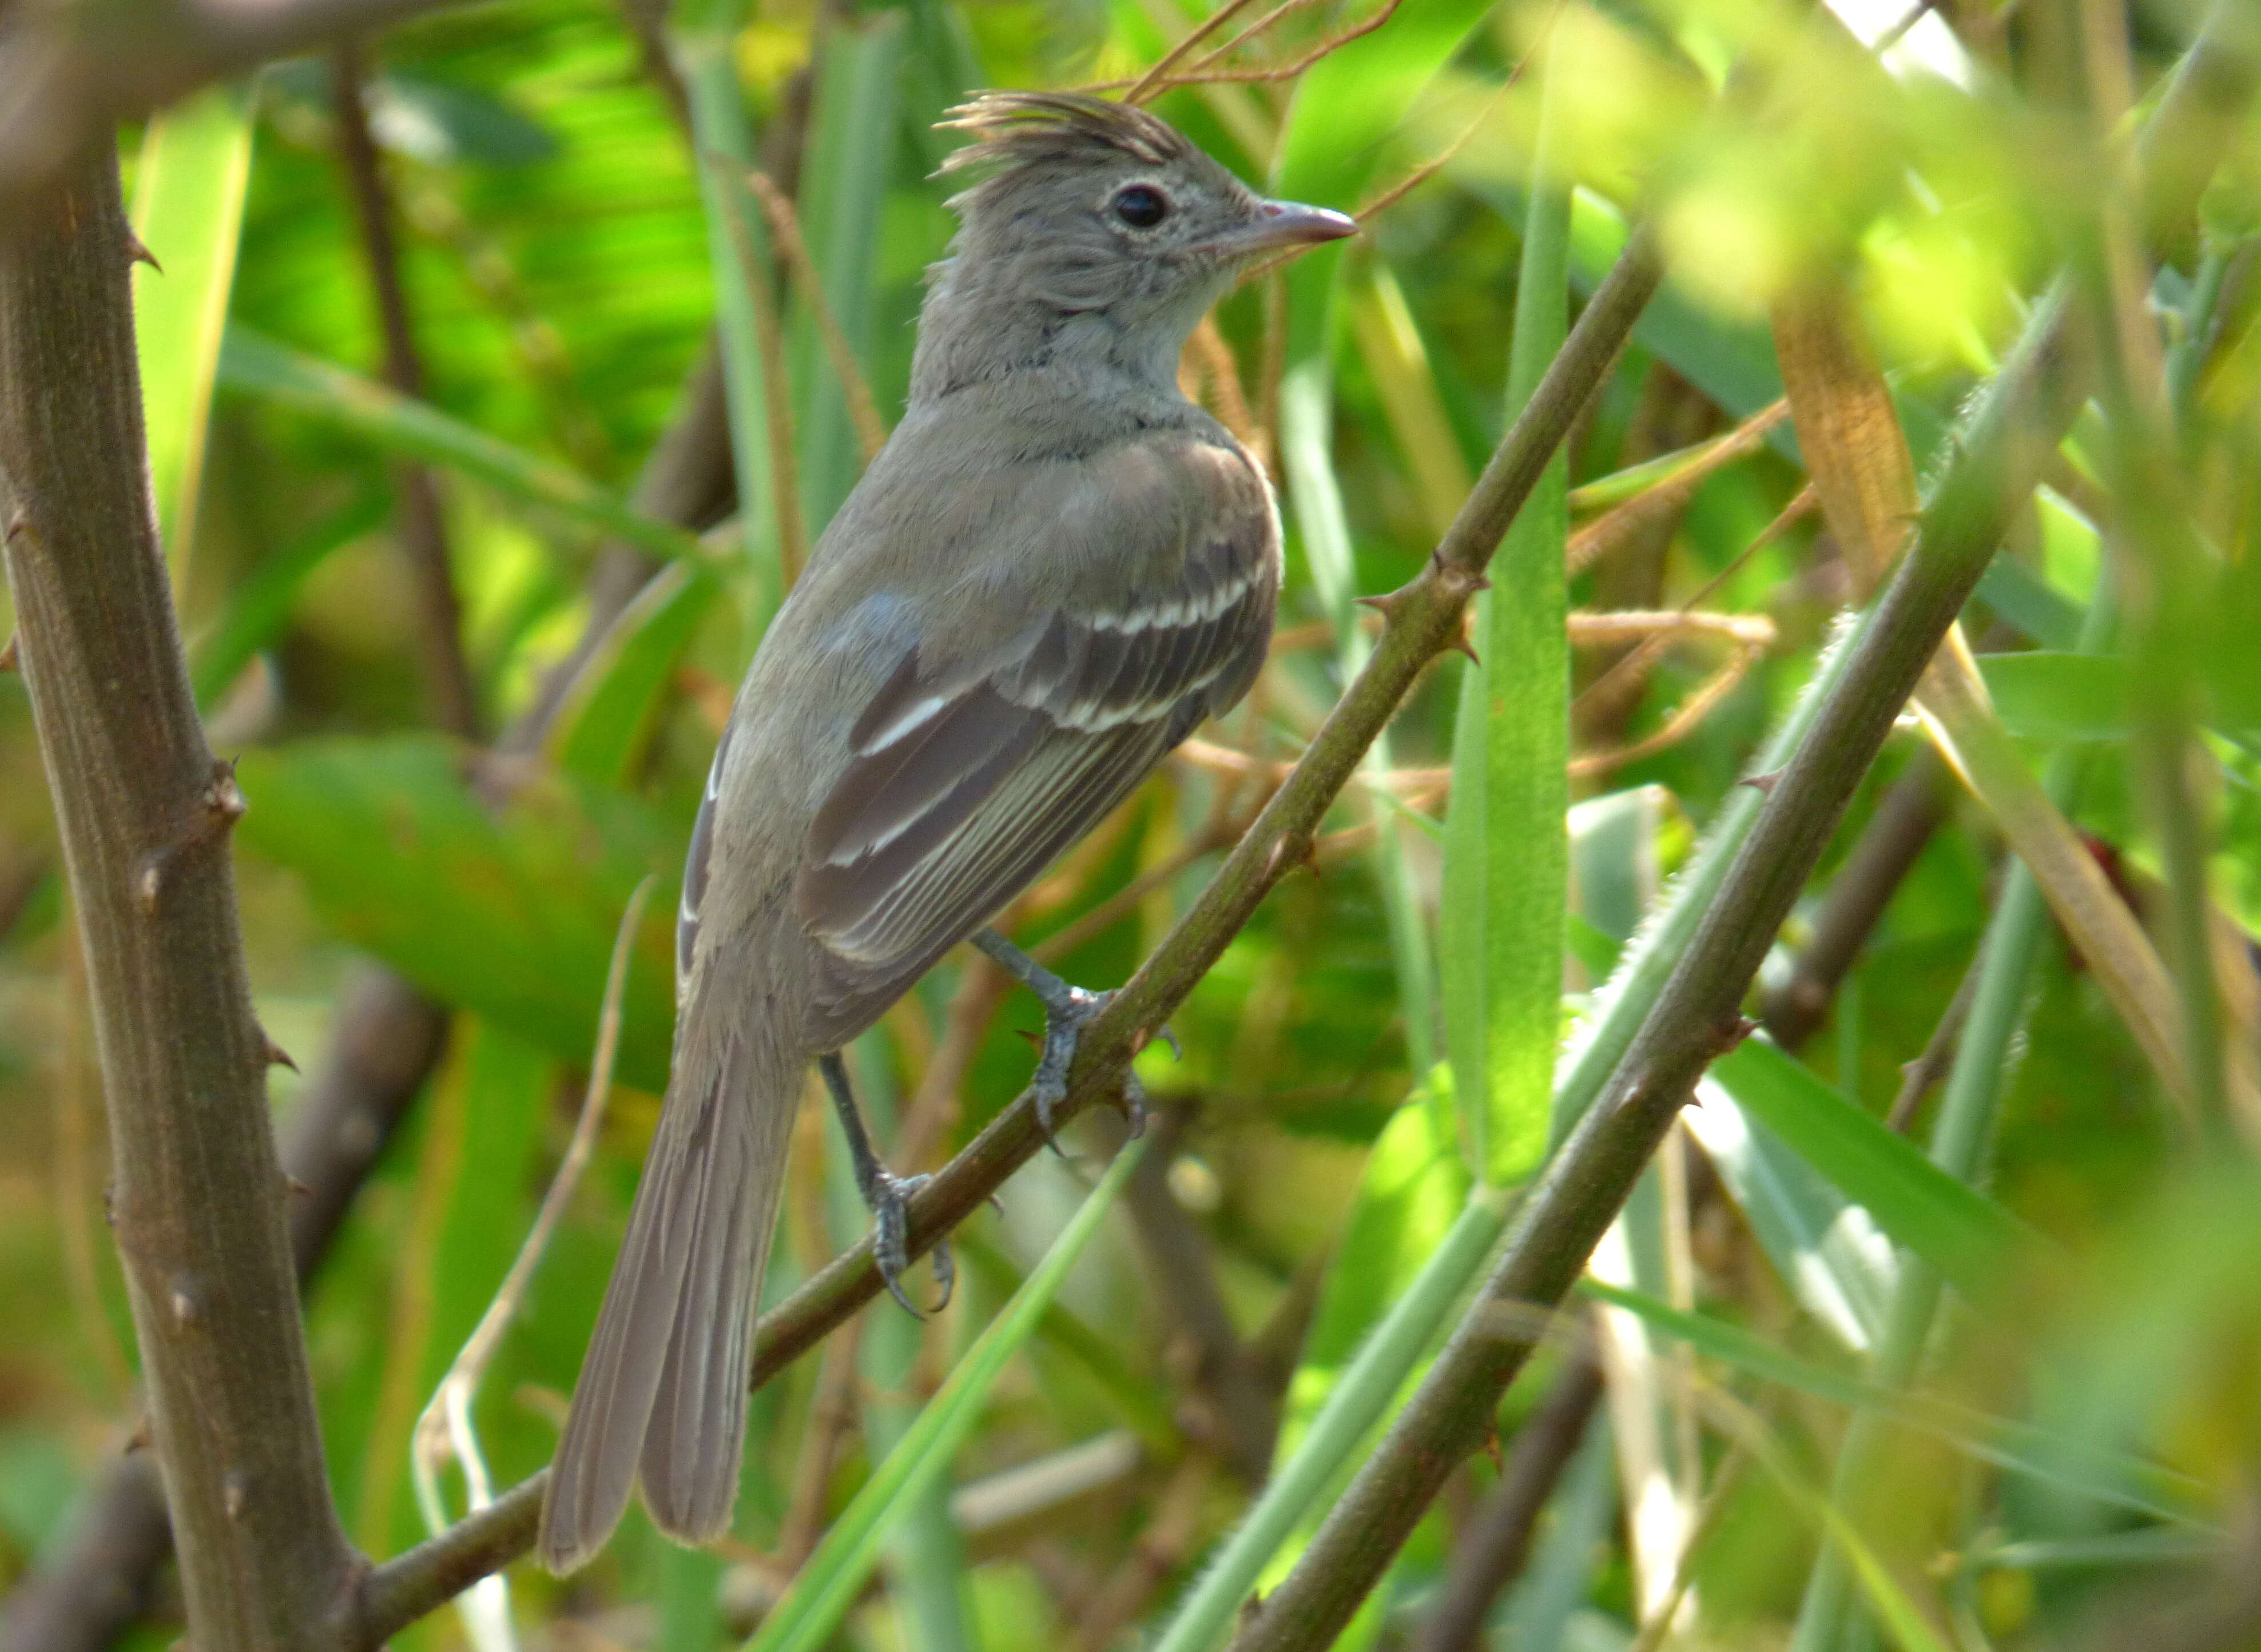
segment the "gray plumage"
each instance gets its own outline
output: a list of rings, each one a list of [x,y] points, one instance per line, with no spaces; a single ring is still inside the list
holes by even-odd
[[[743,1451],[756,1302],[783,1182],[787,1139],[808,1061],[842,1047],[1131,792],[1172,746],[1246,692],[1268,644],[1279,581],[1279,529],[1268,485],[1232,437],[1175,388],[1183,340],[1241,268],[1260,252],[1351,232],[1339,215],[1260,200],[1166,125],[1144,111],[1067,94],[987,94],[955,115],[977,138],[949,164],[986,175],[954,201],[962,227],[924,304],[907,417],[832,522],[756,654],[717,751],[688,854],[678,929],[678,1012],[672,1075],[655,1143],[573,1401],[543,1507],[540,1556],[555,1571],[579,1565],[612,1531],[638,1477],[654,1521],[684,1541],[706,1541],[728,1528]]]

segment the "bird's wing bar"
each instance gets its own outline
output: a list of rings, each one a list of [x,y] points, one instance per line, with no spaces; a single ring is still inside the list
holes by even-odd
[[[1106,815],[1202,716],[1237,701],[1260,662],[1276,598],[1277,568],[1268,515],[1259,491],[1256,509],[1219,513],[1209,521],[1174,580],[1079,612],[1063,606],[1027,633],[1021,646],[968,676],[963,666],[915,653],[872,699],[851,733],[854,759],[815,817],[795,891],[799,914],[858,986],[895,983],[924,966],[1016,895],[1061,851]]]

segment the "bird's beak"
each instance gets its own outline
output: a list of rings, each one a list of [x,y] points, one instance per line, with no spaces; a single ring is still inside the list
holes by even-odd
[[[1247,257],[1280,248],[1307,247],[1355,235],[1359,226],[1353,219],[1336,211],[1288,202],[1267,200],[1260,203],[1261,216],[1256,222],[1219,239],[1214,249],[1233,258]]]

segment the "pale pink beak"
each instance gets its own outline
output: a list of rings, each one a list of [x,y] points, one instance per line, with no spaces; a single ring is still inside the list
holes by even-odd
[[[1288,202],[1267,200],[1260,202],[1261,219],[1210,243],[1210,250],[1237,259],[1284,247],[1298,247],[1331,241],[1356,234],[1359,227],[1355,220],[1336,211]]]

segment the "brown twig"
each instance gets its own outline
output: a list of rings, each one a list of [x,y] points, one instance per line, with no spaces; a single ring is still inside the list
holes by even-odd
[[[1173,1334],[1171,1339],[1192,1404],[1181,1407],[1181,1425],[1197,1443],[1215,1452],[1245,1484],[1260,1486],[1267,1473],[1279,1425],[1279,1396],[1253,1370],[1225,1304],[1207,1240],[1180,1205],[1168,1183],[1170,1166],[1194,1117],[1190,1106],[1168,1107],[1149,1127],[1155,1139],[1123,1194],[1152,1282]]]
[[[1724,468],[1762,449],[1770,431],[1790,414],[1787,398],[1780,398],[1736,427],[1705,444],[1648,487],[1611,508],[1570,536],[1566,547],[1566,571],[1574,576],[1654,520],[1682,510],[1704,482]]]
[[[1499,1477],[1454,1546],[1439,1597],[1412,1641],[1417,1652],[1472,1652],[1482,1644],[1484,1621],[1500,1591],[1521,1574],[1540,1514],[1587,1431],[1604,1389],[1600,1365],[1590,1352],[1580,1352],[1569,1359],[1540,1405],[1516,1434]]]
[[[1179,40],[1158,61],[1128,88],[1123,101],[1134,104],[1142,103],[1163,90],[1162,79],[1186,54],[1253,3],[1253,0],[1227,0],[1227,4]],[[1113,89],[1109,87],[1094,89]]]
[[[403,395],[421,400],[425,395],[425,376],[410,320],[394,231],[394,207],[371,133],[362,92],[365,73],[357,46],[350,39],[340,43],[332,56],[331,86],[340,152],[373,290],[384,346],[385,382]],[[476,690],[463,644],[461,609],[454,589],[449,548],[435,480],[428,467],[403,458],[392,463],[397,533],[413,573],[427,683],[439,726],[463,740],[477,739],[479,721]]]
[[[197,715],[153,519],[127,275],[131,260],[114,146],[105,139],[75,154],[61,182],[0,240],[0,535],[24,641],[22,664],[81,928],[113,1146],[112,1227],[125,1268],[192,1635],[205,1646],[255,1648],[321,1645],[360,1566],[338,1522],[327,1484],[291,1269],[284,1192],[264,1091],[269,1046],[250,1001],[227,841],[244,805],[229,766],[213,760]]]
[[[1130,1552],[1097,1589],[1089,1592],[1084,1610],[1075,1622],[1069,1652],[1104,1652],[1138,1617],[1169,1576],[1189,1556],[1202,1531],[1203,1502],[1216,1477],[1213,1463],[1196,1452],[1180,1463],[1153,1502],[1153,1513]]]
[[[1906,1134],[1926,1095],[1950,1070],[1963,1027],[1977,993],[1982,973],[1982,955],[1973,960],[1919,1056],[1903,1068],[1902,1083],[1886,1113],[1886,1124],[1896,1132]]]
[[[1232,83],[1271,83],[1294,80],[1333,53],[1382,27],[1393,16],[1403,0],[1383,0],[1382,4],[1366,18],[1325,39],[1291,61],[1259,69],[1239,70],[1211,70],[1166,78],[1155,82],[1145,94],[1149,98],[1164,91],[1184,86]]]
[[[280,1156],[293,1189],[287,1212],[296,1269],[302,1291],[321,1262],[365,1179],[443,1053],[449,1012],[390,970],[369,964],[355,970],[340,994],[328,1053],[316,1067],[285,1127]],[[142,1612],[154,1576],[171,1548],[165,1509],[147,1454],[119,1457],[88,1490],[72,1520],[72,1537],[55,1561],[18,1585],[0,1613],[0,1652],[102,1652]],[[677,416],[649,458],[634,494],[639,511],[689,527],[707,526],[729,511],[733,489],[718,361],[710,349],[691,372]],[[615,540],[601,551],[589,582],[590,622],[580,646],[549,677],[533,704],[499,745],[504,755],[538,749],[572,679],[652,569],[650,560],[634,546]],[[482,779],[482,794],[499,798],[513,765],[504,762]]]
[[[1868,826],[1833,880],[1794,970],[1767,998],[1761,1019],[1769,1036],[1784,1049],[1795,1051],[1813,1033],[1898,889],[1949,812],[1944,765],[1927,747],[1918,751],[1878,805]]]
[[[750,224],[741,209],[736,190],[726,188],[718,192],[725,204],[721,210],[735,248],[738,278],[748,294],[758,354],[772,504],[778,537],[781,588],[789,590],[807,561],[808,534],[800,499],[793,413],[776,295]],[[733,164],[717,154],[702,159],[702,164],[729,172]]]
[[[1690,597],[1678,612],[1689,615],[1737,573],[1753,556],[1818,506],[1818,494],[1808,485],[1724,568]],[[1577,695],[1571,708],[1574,717],[1586,713],[1590,708],[1605,702],[1652,664],[1669,639],[1669,632],[1660,630],[1637,644]]]

